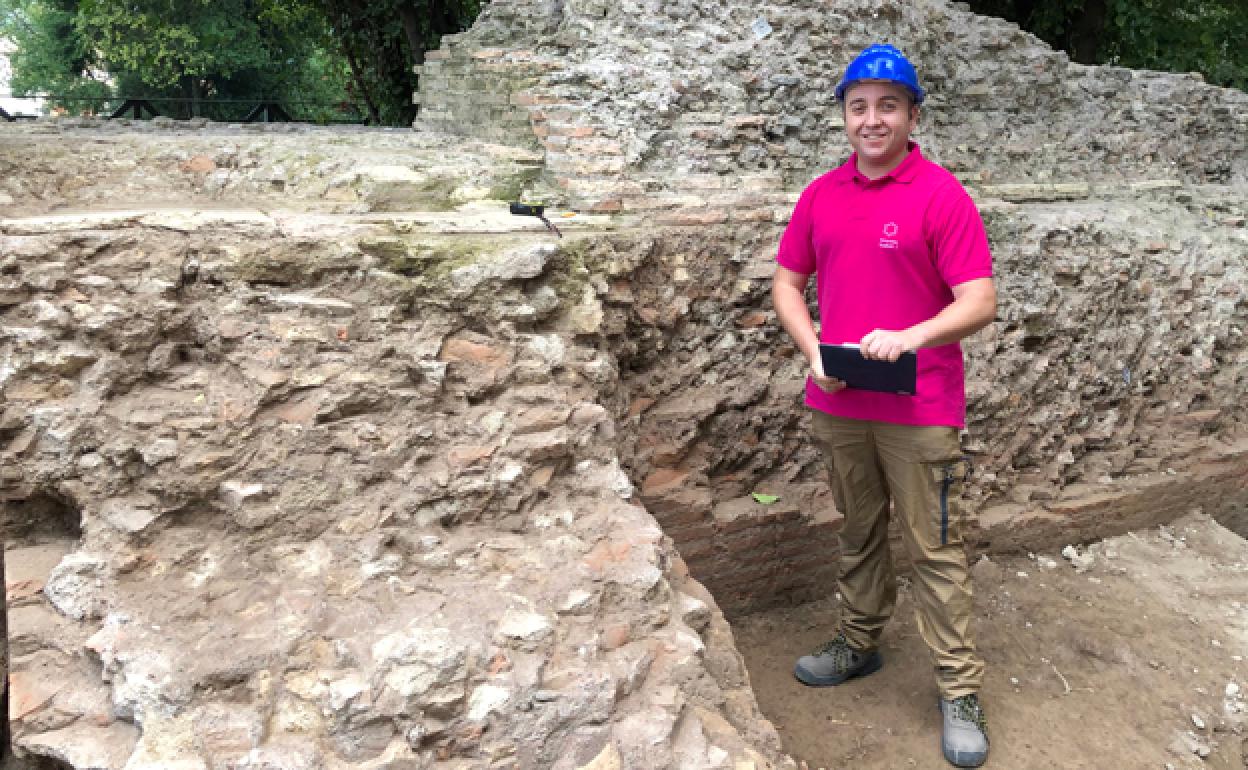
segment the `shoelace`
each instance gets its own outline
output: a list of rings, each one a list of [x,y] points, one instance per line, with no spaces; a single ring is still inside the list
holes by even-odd
[[[954,718],[976,724],[982,731],[986,731],[986,717],[976,695],[968,695],[953,699],[951,708]]]
[[[850,665],[854,662],[854,654],[847,641],[843,635],[839,635],[823,645],[814,652],[814,656],[819,656],[832,655],[835,666],[842,667]]]

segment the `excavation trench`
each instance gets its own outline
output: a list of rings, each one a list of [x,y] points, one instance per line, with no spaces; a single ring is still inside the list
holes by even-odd
[[[46,576],[42,574],[54,561],[35,559],[34,554],[42,552],[60,555],[70,552],[82,532],[81,512],[59,495],[28,490],[28,494],[19,499],[0,500],[0,584],[4,589],[4,601],[0,603],[0,717],[0,767],[10,770],[15,760],[11,758],[9,714],[18,704],[12,703],[9,683],[10,657],[16,653],[10,646],[9,603],[27,597],[32,585],[39,585]],[[53,770],[60,765],[54,760],[48,759],[38,770]],[[6,563],[5,552],[11,551],[18,557]]]
[[[122,606],[141,613],[150,595],[181,607],[180,586],[202,586],[207,563],[249,564],[220,593],[235,610],[283,595],[294,555],[319,564],[355,559],[378,575],[435,580],[447,596],[463,590],[456,560],[478,552],[483,539],[512,539],[489,563],[522,570],[506,553],[540,550],[551,541],[541,529],[576,509],[580,466],[623,467],[643,507],[735,628],[758,700],[794,754],[816,765],[831,758],[884,768],[927,763],[935,693],[904,594],[885,648],[892,665],[878,679],[831,693],[794,688],[791,661],[825,639],[833,628],[838,516],[823,482],[824,470],[805,433],[804,364],[776,322],[767,300],[778,224],[577,232],[558,244],[535,233],[427,233],[410,224],[315,220],[288,236],[277,226],[256,236],[253,219],[195,229],[176,219],[190,234],[173,240],[162,227],[74,235],[36,233],[27,249],[68,261],[87,287],[122,285],[92,277],[132,254],[141,286],[156,286],[160,302],[129,301],[133,327],[120,323],[98,358],[65,344],[61,358],[32,358],[21,385],[36,398],[75,387],[98,388],[109,404],[81,447],[41,475],[27,453],[28,477],[59,476],[60,483],[25,490],[7,503],[5,537],[22,546],[18,566],[49,573],[69,550],[120,546],[126,553]],[[1153,403],[1174,404],[1186,385],[1160,364],[1135,369],[1150,391],[1097,390],[1096,414],[1128,415],[1114,432],[1082,418],[1077,402],[1046,420],[1028,420],[1069,388],[1014,378],[1018,362],[1062,341],[992,334],[968,344],[971,425],[966,447],[979,471],[962,492],[977,520],[968,542],[979,553],[1054,553],[1064,545],[1169,522],[1197,508],[1234,526],[1243,519],[1243,451],[1234,444],[1233,413],[1154,421]],[[1042,657],[1094,687],[1101,667],[1171,659],[1200,640],[1185,631],[1139,649],[1119,639],[1147,631],[1119,606],[1136,607],[1126,578],[1090,606],[1126,631],[1107,638],[1069,625],[1066,598],[1089,588],[1085,577],[1054,573],[1042,593],[1010,576],[1037,569],[1009,555],[997,566],[977,567],[994,693],[1030,682],[1044,699],[1067,694]],[[243,697],[250,674],[215,662],[235,648],[224,638],[211,655],[195,655],[200,691]],[[372,596],[334,606],[346,620],[319,619],[345,637],[387,615],[370,612]],[[642,526],[607,548],[601,526],[577,534],[599,544],[559,566],[626,556]],[[425,751],[476,751],[475,738],[436,724],[413,739]],[[657,628],[646,593],[620,611],[619,638]],[[69,340],[78,330],[34,299],[11,312],[19,323],[47,316]],[[1040,617],[1055,635],[1021,642],[1007,631]],[[63,490],[81,495],[83,478],[95,484],[88,522]],[[1072,461],[1052,469],[1037,446],[1071,446]],[[135,638],[137,651],[177,647],[165,637]],[[1197,457],[1190,448],[1217,434],[1221,454]],[[1175,613],[1162,599],[1143,597],[1151,618]],[[32,299],[73,288],[50,281],[27,292]],[[22,615],[73,625],[53,613],[31,610],[32,596]],[[213,628],[217,619],[188,612],[188,627]],[[344,735],[369,730],[390,739],[376,724],[344,724]],[[83,674],[102,690],[99,661],[91,659]],[[428,612],[423,587],[403,612]],[[10,615],[10,637],[38,644]],[[341,249],[318,228],[330,228],[358,249]],[[107,562],[76,562],[85,577]],[[21,728],[33,736],[46,726],[31,718]],[[1133,468],[1098,486],[1098,474]],[[1091,719],[1104,700],[1080,703]],[[1224,660],[1198,666],[1222,676]],[[128,722],[117,744],[137,740]],[[70,602],[98,621],[97,607]],[[308,625],[304,639],[331,632]],[[1019,398],[997,398],[1006,385]],[[308,595],[325,589],[309,578]],[[263,651],[280,660],[288,648]]]
[[[774,234],[739,231],[716,243],[678,233],[639,246],[648,259],[606,295],[618,330],[606,346],[617,356],[622,388],[613,397],[622,462],[634,479],[642,501],[731,622],[762,712],[777,726],[787,752],[813,767],[939,767],[938,693],[929,653],[918,634],[899,535],[892,526],[893,558],[902,577],[898,608],[881,644],[887,668],[869,679],[825,689],[803,687],[792,675],[793,663],[836,634],[837,512],[825,485],[825,471],[807,436],[802,394],[804,367],[764,300]],[[1181,699],[1184,691],[1166,676],[1165,657],[1205,668],[1210,693],[1233,683],[1248,640],[1248,612],[1226,624],[1217,591],[1240,582],[1234,567],[1245,554],[1242,454],[1218,455],[1191,469],[1108,483],[1055,485],[1031,511],[1008,505],[1011,484],[1028,473],[1012,467],[1009,451],[994,456],[990,448],[1010,444],[971,404],[971,428],[991,435],[965,440],[979,470],[964,489],[968,558],[975,565],[977,639],[989,666],[984,695],[994,720],[995,755],[1001,767],[1095,766],[1121,760],[1138,767],[1172,758],[1184,720],[1174,718],[1161,692],[1143,699],[1141,714],[1120,704],[1138,701],[1139,681]],[[1230,767],[1241,760],[1238,739],[1198,743]],[[1142,457],[1165,453],[1171,436],[1155,436],[1153,445],[1130,450]],[[1015,512],[1011,522],[979,522],[976,512]],[[1182,601],[1149,585],[1152,580],[1182,586]],[[1217,633],[1238,651],[1223,654],[1204,637]],[[1079,569],[1060,552],[1073,543],[1082,559]],[[1170,531],[1192,533],[1190,551]],[[1083,458],[1090,469],[1102,462],[1095,451]],[[698,280],[672,282],[674,256],[677,276],[696,275]],[[1212,625],[1193,634],[1190,625],[1206,622]],[[1220,708],[1214,697],[1203,708]]]
[[[838,513],[825,484],[826,468],[807,435],[808,409],[803,404],[805,363],[777,322],[767,296],[779,228],[721,228],[712,235],[671,230],[658,237],[603,239],[584,247],[597,264],[620,264],[619,254],[633,254],[630,270],[606,278],[602,347],[614,356],[620,385],[603,396],[616,418],[618,452],[646,507],[671,538],[694,575],[708,587],[729,619],[828,598],[836,573]],[[1013,387],[1010,380],[984,381],[1007,373],[985,361],[1007,353],[1012,344],[988,332],[966,341],[968,388],[972,394],[963,446],[975,469],[960,490],[968,553],[1027,553],[1160,525],[1197,510],[1243,535],[1246,491],[1243,481],[1244,446],[1233,429],[1216,436],[1215,426],[1178,419],[1172,427],[1157,426],[1140,406],[1157,395],[1124,393],[1111,408],[1138,414],[1138,436],[1124,433],[1113,441],[1082,439],[1088,420],[1074,413],[1057,426],[1029,419],[1029,410],[1044,410],[1051,393],[1017,394],[1009,411],[982,405],[989,390]],[[1062,474],[1036,484],[1034,448],[1019,440],[1020,433],[1041,442],[1067,441],[1087,448]],[[1131,469],[1175,465],[1157,473],[1146,472],[1093,479],[1111,457]],[[895,559],[906,566],[896,526],[891,535]],[[1032,500],[1029,504],[1017,504],[1019,488]],[[1205,456],[1192,450],[1204,444],[1215,448]],[[1155,388],[1165,395],[1174,385],[1160,382]]]

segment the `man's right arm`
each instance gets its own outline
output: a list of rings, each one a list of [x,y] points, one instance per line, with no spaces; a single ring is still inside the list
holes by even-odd
[[[777,265],[772,286],[772,299],[780,322],[807,360],[811,376],[820,388],[828,392],[834,392],[846,386],[842,381],[824,375],[819,352],[819,341],[805,299],[805,291],[810,275],[799,273]]]

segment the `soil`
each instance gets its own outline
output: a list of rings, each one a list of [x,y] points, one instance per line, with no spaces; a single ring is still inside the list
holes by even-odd
[[[1234,770],[1248,767],[1248,663],[1248,542],[1203,515],[1192,515],[1160,529],[1130,534],[1090,546],[1095,562],[1082,573],[1057,552],[979,561],[975,567],[977,645],[988,663],[982,698],[988,716],[991,752],[985,768],[1036,769],[1201,767]],[[902,585],[896,615],[882,639],[883,669],[874,675],[833,688],[804,687],[792,675],[793,662],[836,633],[836,599],[753,615],[734,623],[737,644],[745,658],[761,708],[778,729],[789,753],[812,768],[943,768],[937,691],[927,651],[916,631],[909,589]]]

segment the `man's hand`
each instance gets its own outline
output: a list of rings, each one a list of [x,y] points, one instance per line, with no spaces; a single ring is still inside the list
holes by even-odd
[[[824,391],[828,393],[834,393],[846,387],[846,384],[841,380],[825,375],[819,355],[817,354],[810,359],[811,369],[811,376],[817,386]]]
[[[868,359],[895,361],[905,352],[914,352],[922,346],[922,342],[911,330],[897,331],[875,329],[864,336],[859,343],[862,355]]]

